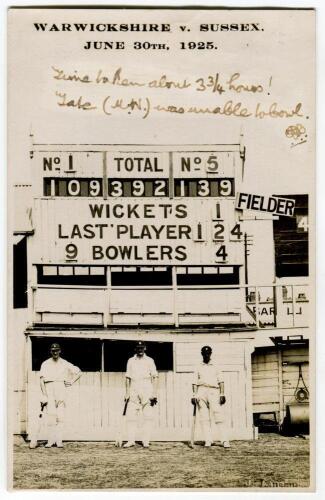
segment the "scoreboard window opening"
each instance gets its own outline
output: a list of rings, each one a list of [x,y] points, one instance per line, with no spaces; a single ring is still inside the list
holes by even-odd
[[[293,217],[279,216],[278,219],[273,221],[273,228],[275,247],[275,259],[276,277],[308,276],[309,272],[308,251],[309,246],[308,231],[308,195],[302,194],[300,195],[285,195],[285,197],[295,200],[295,214]]]
[[[239,285],[239,265],[237,266],[191,266],[177,267],[176,269],[177,285],[227,285]]]
[[[173,190],[175,197],[197,197],[204,198],[209,197],[222,197],[220,198],[234,197],[235,193],[235,186],[233,178],[175,179],[171,185],[168,178],[154,179],[131,179],[114,178],[107,180],[107,195],[114,198],[125,197],[168,197],[173,193],[170,193],[170,185]],[[104,188],[104,182],[102,178],[61,178],[44,178],[43,194],[47,197],[103,197]]]
[[[125,372],[128,359],[135,354],[135,349],[136,341],[104,340],[104,372]],[[169,371],[173,370],[173,342],[163,342],[145,341],[146,345],[146,354],[154,359],[158,371]]]
[[[111,283],[112,287],[117,286],[172,286],[172,266],[167,266],[119,266],[115,268],[111,266]]]
[[[79,266],[49,265],[37,265],[37,283],[47,285],[72,285],[95,286],[107,286],[106,267],[104,266]]]
[[[62,358],[79,367],[82,372],[126,372],[127,363],[128,359],[134,355],[135,349],[136,341],[109,340],[72,338],[54,337],[31,337],[32,351],[32,371],[39,371],[43,362],[50,357],[50,345],[55,342],[60,344]],[[173,342],[164,342],[150,341],[146,343],[146,354],[154,359],[158,371],[173,371]]]
[[[101,341],[98,339],[88,339],[52,337],[32,337],[32,371],[39,371],[42,363],[44,361],[50,357],[50,347],[53,342],[59,343],[61,349],[61,356],[68,361],[77,366],[84,372],[100,372],[102,368],[102,362]]]

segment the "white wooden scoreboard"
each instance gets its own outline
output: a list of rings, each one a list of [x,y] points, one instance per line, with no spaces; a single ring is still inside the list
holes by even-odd
[[[34,221],[35,233],[33,249],[33,262],[40,265],[63,264],[119,266],[124,265],[164,266],[240,266],[244,265],[243,229],[235,207],[235,198],[242,180],[244,160],[244,150],[238,145],[179,146],[59,145],[36,145],[32,155],[32,163],[34,198]]]

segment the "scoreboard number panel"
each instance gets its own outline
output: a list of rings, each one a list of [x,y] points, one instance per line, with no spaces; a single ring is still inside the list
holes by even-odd
[[[243,231],[242,224],[239,223],[241,222],[236,222],[233,224],[229,224],[228,222],[229,232],[229,239],[230,241],[239,242],[243,241],[244,234]]]
[[[219,197],[223,198],[235,196],[235,184],[233,178],[209,179],[192,178],[188,179],[174,179],[175,197],[199,197],[203,198],[208,197]]]
[[[227,263],[228,261],[228,257],[227,248],[225,244],[221,244],[216,246],[215,257],[215,262],[218,263]]]
[[[99,197],[103,196],[103,191],[104,181],[106,184],[108,197],[170,197],[169,189],[170,185],[169,179],[158,178],[153,180],[137,179],[109,178],[105,182],[103,178],[83,178],[45,177],[43,185],[43,195],[46,197]],[[174,179],[173,186],[173,190],[176,198],[189,198],[193,197],[206,198],[213,197],[228,198],[234,198],[235,194],[235,184],[233,178],[222,178],[218,179]]]
[[[89,177],[93,177],[102,176],[103,172],[103,153],[91,151],[87,152],[60,152],[62,151],[54,152],[46,151],[33,153],[33,159],[40,167],[43,175],[53,176],[72,175],[77,173],[82,176],[84,172]]]
[[[212,228],[212,241],[217,242],[224,242],[225,240],[225,221],[220,219],[221,220],[213,221],[211,226]]]
[[[99,151],[41,151],[32,155],[33,171],[38,180],[33,184],[38,191],[35,195],[35,218],[42,219],[42,239],[35,249],[40,263],[68,263],[116,265],[168,265],[243,265],[243,229],[238,221],[235,206],[235,195],[239,188],[242,168],[239,146],[230,145],[230,151],[224,151],[226,145],[215,147],[189,148],[157,150],[152,147],[126,147],[119,149],[114,145]]]
[[[177,152],[173,153],[173,169],[175,178],[189,178],[198,176],[198,172],[205,177],[228,177],[233,178],[235,175],[235,154],[228,152],[221,152],[213,150],[208,151],[195,151],[191,152],[187,151]]]
[[[107,172],[107,176],[110,178],[123,178],[142,179],[142,180],[150,178],[168,178],[169,174],[169,158],[168,153],[163,153],[155,151],[150,153],[145,151],[138,152],[130,151],[125,152],[108,152],[106,156]]]

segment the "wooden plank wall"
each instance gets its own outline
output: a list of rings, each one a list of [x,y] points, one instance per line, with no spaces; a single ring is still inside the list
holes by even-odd
[[[279,378],[279,359],[278,352],[275,348],[259,350],[254,352],[252,358],[252,371],[253,403],[253,412],[279,411],[280,407]]]
[[[305,362],[302,366],[302,373],[307,388],[309,388],[309,367],[308,363],[309,359],[308,348],[306,347],[287,348],[281,351],[275,348],[261,348],[256,350],[252,356],[252,375],[253,397],[253,413],[275,411],[280,413],[280,421],[283,418],[286,404],[293,400],[299,376],[299,369],[297,365],[289,363]],[[303,387],[300,382],[299,387]]]

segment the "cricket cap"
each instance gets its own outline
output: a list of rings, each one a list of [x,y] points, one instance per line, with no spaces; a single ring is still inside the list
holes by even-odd
[[[144,342],[142,341],[138,341],[135,346],[135,348],[145,348],[146,346]]]
[[[53,351],[60,350],[61,348],[59,344],[57,343],[52,343],[50,347],[50,350]]]
[[[212,349],[211,347],[206,345],[207,346],[203,346],[201,350],[202,355],[204,353],[212,353]]]

